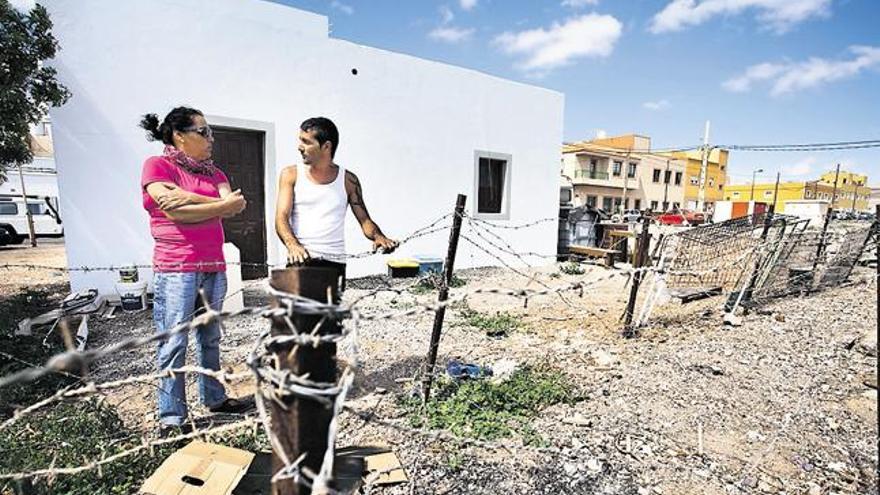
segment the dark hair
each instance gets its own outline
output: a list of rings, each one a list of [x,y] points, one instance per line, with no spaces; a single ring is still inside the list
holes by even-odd
[[[339,143],[339,135],[337,127],[331,120],[324,117],[314,117],[306,120],[301,124],[300,129],[305,132],[312,132],[315,138],[321,146],[327,141],[331,142],[331,158],[334,157]]]
[[[181,131],[192,127],[194,115],[204,116],[201,111],[187,107],[181,106],[173,109],[165,116],[164,120],[160,123],[157,114],[145,114],[140,122],[139,126],[147,131],[147,139],[151,141],[161,141],[167,145],[174,145],[172,137],[174,131]]]

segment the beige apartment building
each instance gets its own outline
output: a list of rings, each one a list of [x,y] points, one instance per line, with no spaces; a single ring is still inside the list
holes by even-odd
[[[682,159],[650,153],[650,137],[630,134],[622,136],[565,144],[562,151],[562,174],[571,180],[574,194],[573,202],[575,206],[589,205],[600,208],[610,213],[616,213],[628,209],[661,211],[682,206],[684,202],[685,180],[685,163]]]

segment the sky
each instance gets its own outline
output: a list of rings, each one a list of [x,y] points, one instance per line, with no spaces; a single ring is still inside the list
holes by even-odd
[[[328,16],[332,37],[481,71],[488,74],[556,90],[565,95],[564,141],[591,139],[601,132],[611,135],[634,133],[651,136],[654,149],[696,146],[702,142],[705,121],[710,121],[710,144],[719,145],[800,144],[880,139],[880,28],[880,1],[874,0],[270,0]],[[762,169],[757,182],[773,180],[778,171],[784,180],[814,179],[840,162],[842,169],[869,175],[869,184],[880,187],[880,148],[823,152],[730,152],[731,183],[749,183],[753,169]]]

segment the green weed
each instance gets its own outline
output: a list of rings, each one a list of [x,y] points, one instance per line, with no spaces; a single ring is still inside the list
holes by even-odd
[[[525,368],[515,372],[508,380],[495,385],[487,380],[468,380],[457,382],[447,378],[438,382],[433,398],[425,405],[417,398],[404,399],[402,403],[412,426],[447,430],[456,435],[487,440],[491,440],[520,434],[529,445],[541,445],[544,441],[528,422],[543,409],[551,404],[564,403],[571,404],[580,400],[579,395],[560,372],[539,372]]]
[[[559,266],[559,272],[569,275],[580,275],[585,273],[584,269],[579,263],[573,262],[567,262]]]

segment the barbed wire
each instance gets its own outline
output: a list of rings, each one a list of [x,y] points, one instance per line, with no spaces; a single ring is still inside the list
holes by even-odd
[[[275,263],[236,261],[205,262],[143,263],[125,263],[100,266],[75,266],[63,267],[50,265],[29,263],[8,263],[0,264],[0,269],[13,270],[46,270],[67,273],[80,272],[84,273],[108,271],[115,272],[125,269],[143,269],[167,271],[183,270],[204,271],[213,271],[226,266],[238,266],[252,268],[283,268],[287,267],[287,262]],[[403,245],[416,239],[447,230],[449,226],[439,224],[454,215],[450,213],[438,218],[426,225],[417,229],[398,241],[398,245]],[[316,250],[311,250],[310,255],[315,258],[325,258],[330,260],[341,261],[349,259],[359,259],[384,254],[383,252],[371,250],[342,255]]]
[[[53,356],[42,366],[28,368],[0,378],[0,388],[14,384],[25,384],[51,373],[78,369],[119,352],[157,342],[177,334],[216,322],[221,324],[242,316],[255,315],[283,322],[289,332],[284,335],[273,335],[268,331],[258,336],[247,362],[250,371],[235,373],[189,366],[102,383],[89,382],[78,388],[67,387],[49,397],[17,411],[0,426],[0,431],[57,402],[87,397],[130,385],[148,383],[180,373],[194,373],[212,377],[223,383],[253,378],[258,418],[248,418],[231,424],[200,430],[168,439],[149,441],[77,467],[49,467],[32,471],[0,474],[0,479],[18,479],[75,474],[95,469],[155,446],[207,435],[224,433],[240,428],[262,426],[275,452],[284,465],[272,474],[273,481],[292,480],[305,486],[326,489],[333,468],[334,446],[339,430],[339,416],[344,410],[360,417],[361,413],[344,404],[360,362],[357,356],[358,327],[362,321],[377,321],[404,318],[422,312],[435,312],[479,294],[501,295],[523,300],[524,308],[533,298],[575,292],[582,297],[585,290],[613,278],[651,272],[661,275],[699,275],[719,270],[720,266],[690,270],[668,270],[662,258],[658,265],[638,268],[626,267],[610,270],[597,278],[551,287],[541,282],[543,289],[488,287],[456,291],[448,300],[421,304],[405,310],[365,313],[360,308],[361,298],[348,305],[313,300],[268,287],[267,292],[277,303],[273,306],[253,306],[227,312],[206,308],[191,320],[164,332],[128,338],[104,347],[82,351],[69,350]],[[332,411],[327,440],[328,449],[322,453],[322,468],[315,473],[303,465],[305,453],[294,459],[274,432],[266,405],[269,401],[284,409],[292,397],[315,401],[330,407]],[[348,340],[353,342],[354,365],[346,369],[338,382],[328,383],[312,381],[307,374],[299,375],[272,365],[271,355],[279,348],[295,349],[341,343]],[[465,240],[499,261],[504,261],[498,253],[522,259],[531,253],[519,253],[502,237],[490,231],[498,226],[468,216],[470,229],[489,249],[475,239],[462,235]],[[370,415],[369,421],[439,439],[451,439],[449,432],[411,428]],[[780,241],[773,238],[749,249],[736,258],[721,262],[725,266],[736,266],[758,251],[774,249]],[[320,321],[311,329],[298,329],[292,319],[294,315],[318,316]],[[489,448],[508,449],[525,447],[458,437],[456,441],[468,442]],[[329,321],[341,324],[338,332],[323,334],[318,331]],[[435,226],[450,214],[421,229],[423,235],[448,228]],[[560,453],[557,448],[527,447],[545,453]],[[507,268],[532,280],[536,278],[504,263]],[[527,228],[549,219],[542,220],[510,228]]]

